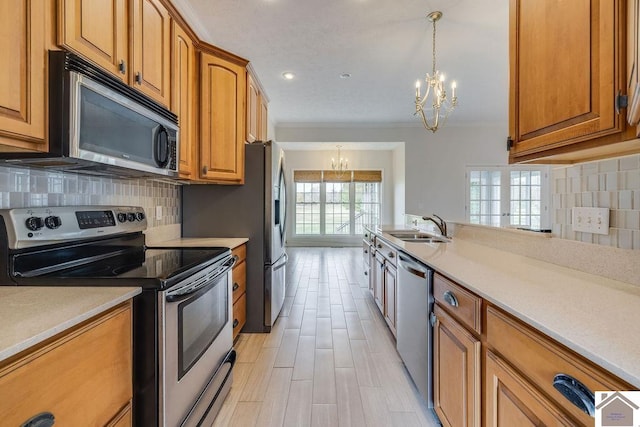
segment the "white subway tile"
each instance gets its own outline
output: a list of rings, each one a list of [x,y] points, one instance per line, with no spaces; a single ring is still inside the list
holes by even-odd
[[[600,190],[599,185],[599,175],[595,174],[586,177],[587,179],[587,186],[586,190],[589,191],[598,191]]]
[[[618,192],[618,208],[621,209],[632,209],[633,203],[633,191],[629,190],[623,190]]]
[[[622,249],[633,249],[633,240],[632,231],[630,230],[621,229],[617,231],[618,239],[618,243],[617,247],[618,247]]]
[[[604,188],[608,191],[616,191],[618,188],[618,172],[610,172],[606,174],[606,188]]]
[[[619,159],[620,164],[619,165],[619,170],[623,171],[626,170],[640,169],[640,155],[634,155],[625,157]]]
[[[640,211],[636,210],[625,210],[627,211],[622,211],[624,216],[624,228],[634,230],[640,230]]]
[[[609,160],[606,160],[598,162],[598,168],[601,173],[604,172],[617,172],[619,167],[619,163],[617,159],[613,159]]]
[[[624,172],[625,176],[625,188],[633,190],[640,189],[640,169],[635,169],[637,170],[632,170]]]

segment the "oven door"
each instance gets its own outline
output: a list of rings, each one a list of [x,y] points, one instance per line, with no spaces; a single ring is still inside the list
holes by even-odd
[[[231,318],[232,302],[230,297],[232,284],[231,269],[235,259],[229,257],[165,291],[159,293],[160,320],[159,365],[160,388],[159,393],[161,426],[179,426],[203,392],[233,346]]]

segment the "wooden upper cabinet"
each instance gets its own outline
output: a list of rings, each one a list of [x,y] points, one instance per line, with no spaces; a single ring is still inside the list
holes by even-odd
[[[89,59],[125,82],[129,84],[129,74],[130,70],[128,44],[128,13],[126,0],[60,0],[58,14],[58,44]]]
[[[259,140],[263,140],[264,141],[268,140],[268,102],[266,96],[263,94],[261,94],[260,99],[260,110],[259,131],[258,136]]]
[[[510,136],[515,143],[510,152],[510,162],[528,161],[624,140],[622,133],[625,129],[625,114],[616,113],[615,105],[617,93],[626,93],[624,39],[624,2],[578,0],[569,2],[558,0],[510,0]]]
[[[628,96],[627,121],[630,125],[637,125],[640,121],[640,70],[637,69],[640,65],[639,61],[640,45],[640,0],[627,0],[627,92]]]
[[[189,179],[193,178],[195,141],[194,140],[194,117],[196,110],[194,103],[194,79],[196,79],[194,46],[193,42],[187,33],[177,22],[173,21],[172,26],[172,64],[173,68],[172,79],[171,110],[178,115],[180,129],[179,134],[179,174],[181,178]]]
[[[246,71],[244,66],[210,53],[202,52],[200,59],[200,151],[199,167],[201,179],[222,183],[235,184],[244,184],[245,103],[246,95]]]
[[[167,107],[170,105],[170,60],[171,44],[170,25],[171,21],[169,13],[159,0],[132,0],[132,11],[131,15],[132,23],[133,54],[130,84],[148,95]]]
[[[3,0],[0,4],[0,50],[4,56],[0,81],[0,152],[13,149],[46,151],[45,139],[46,135],[47,90],[48,86],[46,80],[47,48],[46,13],[47,3],[40,0]]]
[[[261,140],[259,124],[260,110],[261,109],[260,102],[260,94],[258,88],[250,71],[247,74],[247,101],[246,134],[246,141],[250,143]]]

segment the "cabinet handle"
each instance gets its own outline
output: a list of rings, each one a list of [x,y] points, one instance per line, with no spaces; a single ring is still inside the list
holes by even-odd
[[[137,72],[135,76],[135,82],[140,85],[142,84],[142,76],[141,72]]]
[[[394,256],[395,256],[393,252],[390,252],[388,255],[389,258],[394,258]]]
[[[239,320],[238,319],[234,319],[233,323],[233,327],[234,329],[238,326],[239,322]]]
[[[595,417],[595,397],[593,392],[589,390],[586,386],[576,379],[566,374],[561,373],[556,375],[553,380],[553,387],[557,390],[569,401],[583,412],[591,417]]]
[[[232,290],[235,292],[239,287],[240,287],[238,283],[234,282]]]
[[[370,236],[368,235],[370,234],[366,233],[364,234],[365,238],[368,238]]]
[[[446,291],[443,296],[444,300],[451,306],[454,307],[458,307],[458,301],[455,295],[450,291]]]
[[[126,64],[124,60],[121,60],[119,63],[119,71],[121,74],[125,74],[126,72]]]
[[[205,175],[206,175],[208,171],[208,167],[206,165],[202,167],[202,174]]]
[[[432,327],[436,327],[435,326],[437,322],[437,317],[434,312],[431,312],[429,318],[430,323]]]
[[[368,274],[367,270],[366,272],[365,270],[364,275],[367,276]]]
[[[53,414],[49,412],[42,412],[30,418],[19,426],[22,427],[49,427],[53,426],[55,422],[55,418]]]
[[[379,244],[376,246],[380,249],[383,247],[381,246],[383,245]]]
[[[365,249],[364,252],[366,255],[368,252],[368,250]]]

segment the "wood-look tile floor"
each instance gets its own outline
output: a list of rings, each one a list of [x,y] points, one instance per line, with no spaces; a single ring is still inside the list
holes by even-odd
[[[289,248],[286,297],[281,314],[270,334],[241,334],[235,345],[238,354],[232,387],[213,426],[404,426],[437,426],[411,381],[395,349],[395,342],[367,288],[366,278],[363,274],[361,248]]]

